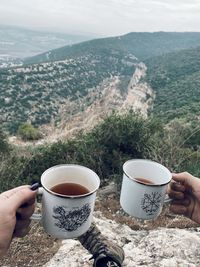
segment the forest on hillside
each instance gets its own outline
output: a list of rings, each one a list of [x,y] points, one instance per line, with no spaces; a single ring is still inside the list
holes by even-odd
[[[200,47],[194,49],[184,50],[174,53],[165,54],[165,55],[153,58],[146,61],[147,67],[147,73],[146,80],[151,86],[156,93],[156,97],[154,103],[153,113],[157,116],[161,116],[167,121],[177,118],[183,119],[184,118],[188,121],[193,121],[197,120],[197,124],[199,123],[198,118],[200,114]]]

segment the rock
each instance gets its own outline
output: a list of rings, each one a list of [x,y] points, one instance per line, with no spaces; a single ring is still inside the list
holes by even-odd
[[[99,190],[98,195],[99,198],[112,197],[112,196],[117,194],[117,187],[116,183],[113,182],[108,185],[103,187]]]
[[[200,228],[182,229],[170,228],[172,229],[164,228],[160,228],[148,231],[146,230],[135,231],[126,225],[119,224],[111,220],[104,218],[100,212],[95,212],[94,217],[95,222],[103,234],[123,247],[125,254],[125,259],[123,267],[148,266],[151,267],[189,267],[200,266],[200,253],[199,249],[200,245]],[[44,267],[91,267],[93,262],[90,258],[92,256],[84,249],[78,241],[74,240],[66,240],[62,242],[62,246],[55,255]]]

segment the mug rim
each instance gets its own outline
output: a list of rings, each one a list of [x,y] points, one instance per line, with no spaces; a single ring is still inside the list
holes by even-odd
[[[58,197],[64,198],[77,199],[87,197],[93,194],[99,189],[100,183],[100,179],[98,175],[91,169],[87,167],[77,164],[59,164],[54,166],[53,166],[45,170],[42,174],[40,179],[42,187],[49,193]],[[42,178],[45,174],[53,169],[61,167],[71,167],[69,166],[74,167],[80,167],[88,170],[93,173],[96,177],[98,181],[98,186],[95,187],[97,188],[93,190],[88,193],[80,195],[65,195],[57,193],[54,192],[47,188],[42,182]]]
[[[129,159],[131,160],[127,160],[123,165],[123,172],[126,176],[128,178],[133,181],[142,185],[148,186],[155,187],[163,186],[169,184],[172,178],[172,174],[171,173],[168,169],[168,168],[161,164],[155,161],[148,159]],[[134,162],[132,161],[139,161],[150,162],[159,166],[163,169],[167,171],[170,177],[169,181],[161,184],[148,184],[141,181],[139,181],[127,174],[127,172],[125,170],[125,165],[130,162]]]

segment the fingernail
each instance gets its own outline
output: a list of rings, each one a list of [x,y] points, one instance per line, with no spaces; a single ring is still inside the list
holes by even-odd
[[[40,185],[40,183],[33,183],[35,184],[31,185],[30,190],[34,191],[38,189]]]

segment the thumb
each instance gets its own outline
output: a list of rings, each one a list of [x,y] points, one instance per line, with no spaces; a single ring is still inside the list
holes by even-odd
[[[172,179],[177,182],[179,182],[192,188],[194,187],[197,181],[197,179],[199,183],[199,179],[190,174],[191,173],[185,172],[181,172],[183,173],[172,173]]]

